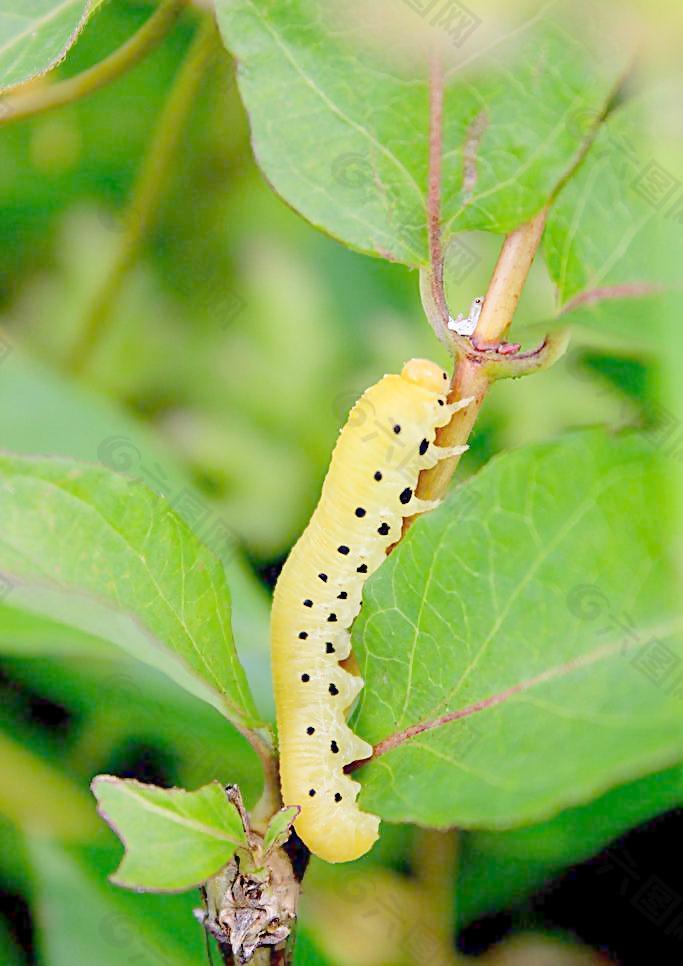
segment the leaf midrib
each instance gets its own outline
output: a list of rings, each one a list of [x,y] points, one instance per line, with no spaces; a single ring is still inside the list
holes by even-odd
[[[125,788],[124,794],[128,797],[134,799],[142,805],[145,810],[163,816],[166,820],[200,833],[218,841],[224,841],[233,844],[240,844],[240,839],[229,836],[225,830],[220,834],[221,830],[212,826],[205,825],[197,820],[180,815],[171,808],[165,808],[152,802],[129,788]]]

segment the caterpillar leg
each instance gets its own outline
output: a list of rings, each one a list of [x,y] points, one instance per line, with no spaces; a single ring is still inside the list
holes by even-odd
[[[461,410],[466,408],[475,400],[475,396],[468,396],[449,404],[445,407],[446,411],[450,416]]]
[[[469,449],[469,445],[467,444],[450,447],[443,447],[435,446],[433,451],[438,457],[437,461],[462,455],[465,452]]]
[[[425,500],[415,497],[414,497],[410,504],[410,511],[411,515],[427,512],[434,509],[439,506],[442,501],[440,500]]]
[[[441,447],[437,445],[433,445],[423,459],[421,468],[427,469],[431,469],[444,459],[455,457],[460,455],[470,448],[466,443],[465,445],[449,447]]]

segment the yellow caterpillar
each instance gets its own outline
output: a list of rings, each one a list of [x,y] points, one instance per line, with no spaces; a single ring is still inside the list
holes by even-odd
[[[461,452],[467,447],[446,448],[434,446],[435,430],[449,422],[454,412],[469,404],[469,399],[447,404],[448,374],[429,360],[414,359],[406,363],[400,375],[386,375],[359,398],[338,438],[317,508],[283,568],[275,589],[271,622],[271,652],[279,736],[281,785],[284,804],[302,806],[295,829],[311,851],[329,862],[349,861],[367,852],[378,837],[379,817],[361,811],[356,802],[360,786],[344,773],[344,765],[371,755],[372,747],[353,733],[346,723],[346,714],[363,685],[362,679],[339,666],[350,654],[350,627],[360,608],[363,583],[384,561],[388,548],[400,538],[403,518],[431,509],[437,503],[419,499],[413,494],[420,471]]]

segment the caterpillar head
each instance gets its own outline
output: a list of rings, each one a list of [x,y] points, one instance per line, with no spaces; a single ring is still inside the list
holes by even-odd
[[[448,373],[432,361],[425,359],[416,358],[408,361],[404,366],[401,372],[401,377],[411,383],[416,384],[428,391],[442,396],[448,392],[450,385]]]

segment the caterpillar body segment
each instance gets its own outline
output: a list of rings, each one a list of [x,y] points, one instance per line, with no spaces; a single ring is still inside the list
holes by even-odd
[[[360,810],[356,802],[360,785],[344,773],[344,765],[371,756],[372,747],[351,731],[345,717],[364,683],[339,665],[350,653],[350,626],[360,610],[363,584],[385,559],[388,548],[400,538],[403,518],[435,507],[437,502],[417,499],[414,493],[420,471],[462,451],[461,447],[439,449],[434,443],[437,428],[448,423],[454,413],[470,403],[470,399],[447,404],[448,375],[432,362],[417,359],[406,363],[400,375],[386,375],[359,398],[339,436],[316,510],[285,564],[275,588],[271,622],[271,652],[279,737],[281,785],[284,804],[302,806],[295,824],[298,834],[313,853],[330,862],[349,861],[367,852],[378,836],[379,818]]]

